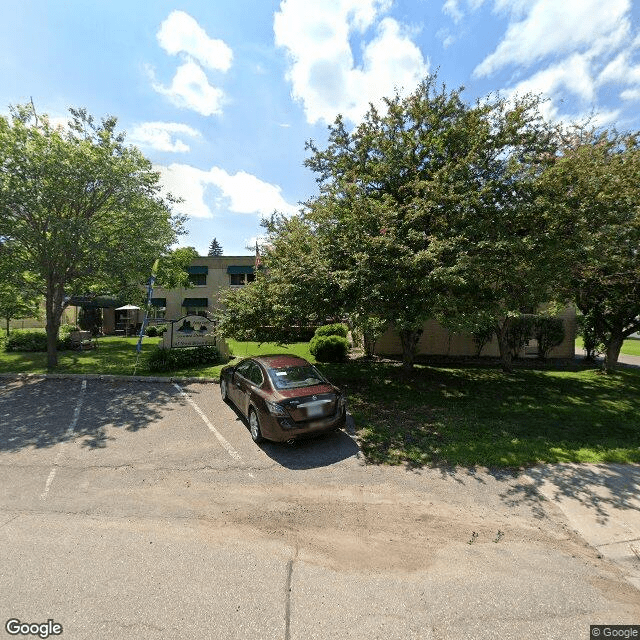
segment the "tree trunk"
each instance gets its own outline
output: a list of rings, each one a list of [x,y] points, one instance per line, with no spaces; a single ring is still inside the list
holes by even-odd
[[[8,315],[6,318],[6,334],[7,338],[9,336],[10,326],[10,318]]]
[[[501,364],[503,371],[507,373],[513,373],[512,355],[510,347],[508,343],[509,319],[508,317],[503,324],[497,323],[495,329],[496,336],[498,340]]]
[[[611,373],[615,372],[621,348],[624,340],[622,335],[618,335],[611,338],[606,345],[604,368],[605,373]]]
[[[48,285],[45,303],[46,313],[47,354],[47,369],[55,369],[58,363],[57,354],[57,343],[63,308],[63,296],[61,287],[57,287],[49,281]]]
[[[377,340],[376,336],[373,332],[369,332],[365,330],[363,333],[363,345],[366,358],[372,358],[375,351],[375,347]]]
[[[403,370],[406,372],[413,370],[414,361],[418,342],[422,333],[422,330],[417,330],[405,329],[400,331],[400,335],[403,352]]]

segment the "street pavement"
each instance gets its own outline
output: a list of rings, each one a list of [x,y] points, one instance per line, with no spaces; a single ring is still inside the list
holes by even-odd
[[[626,549],[634,544],[640,482],[637,466],[536,468],[523,475],[483,469],[422,469],[387,468],[364,464],[353,433],[343,432],[293,446],[268,443],[257,447],[237,414],[220,399],[217,385],[126,382],[81,379],[0,380],[0,637],[10,637],[3,625],[12,618],[29,623],[55,621],[63,626],[62,638],[340,639],[345,638],[452,639],[588,638],[590,624],[640,624],[640,592],[635,584],[638,565]],[[597,520],[593,534],[582,526],[588,518]],[[612,552],[616,544],[627,555],[620,559]]]

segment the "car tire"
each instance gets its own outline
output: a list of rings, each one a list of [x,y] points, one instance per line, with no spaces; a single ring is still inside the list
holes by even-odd
[[[249,426],[252,439],[257,443],[264,441],[260,427],[258,415],[255,409],[251,408],[249,412]]]
[[[220,389],[222,400],[226,402],[228,400],[227,383],[225,379],[222,379],[220,383]]]

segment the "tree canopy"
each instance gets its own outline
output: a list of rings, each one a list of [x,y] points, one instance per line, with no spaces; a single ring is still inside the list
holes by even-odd
[[[566,275],[562,292],[573,299],[584,316],[588,331],[605,346],[605,370],[615,370],[621,346],[625,338],[640,329],[640,138],[638,133],[621,133],[610,130],[595,130],[574,129],[566,133],[562,153],[544,178],[549,195],[546,205],[557,221],[557,234],[565,243],[567,255],[564,268]]]
[[[135,295],[148,277],[154,261],[166,253],[182,231],[184,218],[171,213],[172,198],[160,196],[159,175],[137,149],[125,144],[124,135],[116,131],[116,118],[108,117],[98,122],[83,109],[70,109],[71,117],[66,128],[52,126],[47,117],[37,115],[32,104],[12,108],[10,118],[0,116],[0,239],[14,246],[13,260],[16,271],[33,273],[39,291],[45,298],[46,327],[48,339],[48,367],[57,365],[56,342],[62,313],[71,296],[108,292],[126,297]]]
[[[406,98],[397,95],[386,100],[383,111],[372,106],[361,124],[349,132],[340,117],[330,126],[327,146],[322,149],[312,142],[307,143],[307,166],[315,172],[321,193],[307,203],[298,221],[273,227],[265,261],[268,268],[266,279],[280,293],[277,308],[282,309],[291,300],[306,300],[317,312],[344,315],[365,327],[393,325],[402,339],[404,367],[411,368],[424,321],[437,315],[470,329],[470,323],[489,322],[502,332],[510,315],[526,304],[534,304],[548,292],[539,282],[549,277],[548,268],[533,272],[541,251],[551,249],[542,242],[546,228],[541,212],[534,206],[536,179],[554,150],[552,132],[539,115],[539,100],[529,97],[510,103],[496,98],[469,105],[461,99],[461,90],[449,91],[431,76]],[[295,258],[307,247],[294,266],[280,257],[284,245],[293,245]],[[451,303],[453,295],[465,303]]]

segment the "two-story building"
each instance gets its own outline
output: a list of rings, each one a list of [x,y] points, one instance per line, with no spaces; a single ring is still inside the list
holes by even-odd
[[[187,288],[166,289],[158,286],[153,289],[151,318],[172,320],[176,320],[186,315],[202,315],[213,313],[221,308],[220,295],[224,290],[242,287],[254,279],[255,255],[246,256],[198,256],[187,269],[191,286]],[[122,309],[123,302],[106,296],[89,300],[76,297],[77,306],[88,308],[100,308],[102,312],[102,330],[104,334],[132,334],[138,332],[144,317],[144,309]]]
[[[173,320],[189,314],[196,314],[213,313],[221,308],[220,295],[225,290],[241,287],[254,280],[255,256],[204,256],[196,258],[188,268],[190,288],[165,289],[160,287],[154,288],[152,300],[153,315],[158,318],[164,318]]]

